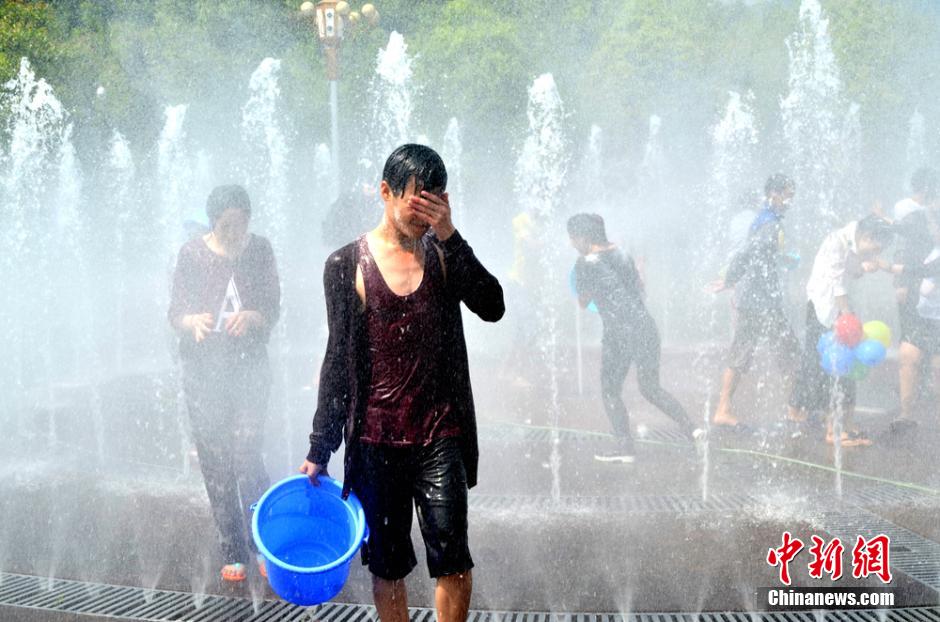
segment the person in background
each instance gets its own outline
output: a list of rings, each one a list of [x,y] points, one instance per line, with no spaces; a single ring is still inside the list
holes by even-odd
[[[633,259],[608,241],[603,218],[597,214],[579,213],[568,219],[567,228],[571,244],[580,255],[575,265],[575,287],[580,306],[585,309],[591,302],[595,304],[603,322],[601,381],[603,404],[616,436],[616,445],[611,451],[595,454],[596,460],[608,462],[632,462],[635,458],[635,448],[626,407],[622,398],[623,383],[632,364],[636,363],[638,384],[641,395],[678,424],[684,435],[693,441],[698,435],[686,412],[677,400],[660,385],[661,344],[657,327],[643,300],[644,288]]]
[[[789,420],[794,421],[806,420],[809,412],[827,412],[834,406],[841,407],[843,415],[843,430],[840,441],[843,446],[871,445],[871,440],[854,426],[853,418],[856,394],[855,381],[846,376],[833,379],[821,368],[817,346],[821,336],[832,329],[839,315],[853,313],[849,290],[849,281],[879,270],[878,257],[883,248],[891,242],[893,235],[891,223],[877,216],[871,215],[851,223],[827,235],[816,254],[806,290],[808,296],[805,340],[800,368],[789,401]],[[825,441],[832,445],[835,441],[830,420]]]
[[[733,287],[737,313],[728,365],[723,374],[718,406],[712,418],[712,425],[736,429],[747,429],[732,412],[732,400],[742,375],[749,370],[755,350],[761,341],[769,342],[776,357],[779,369],[788,386],[799,364],[800,346],[784,311],[784,296],[780,283],[780,264],[785,261],[783,219],[795,192],[795,183],[785,175],[778,173],[769,177],[765,185],[765,204],[750,226],[747,244],[732,260],[724,279],[715,284],[712,289],[716,292]]]
[[[219,535],[224,565],[220,571],[224,581],[243,581],[246,577],[246,565],[251,555],[257,555],[250,533],[250,505],[259,499],[269,484],[262,457],[262,437],[271,381],[266,344],[280,313],[280,284],[273,251],[268,239],[248,232],[252,208],[246,191],[237,184],[216,187],[208,197],[206,211],[212,231],[185,242],[179,253],[175,269],[168,320],[178,332],[184,394],[200,466]]]
[[[907,266],[908,270],[899,269],[895,279],[895,288],[898,305],[898,314],[900,329],[898,355],[900,404],[900,413],[891,425],[891,431],[898,433],[904,433],[916,427],[913,410],[924,372],[924,352],[919,346],[925,339],[923,333],[929,332],[917,311],[921,277],[919,267],[934,248],[934,242],[929,232],[926,209],[937,201],[940,188],[940,177],[935,170],[926,167],[917,170],[911,177],[912,195],[898,202],[894,208],[895,227],[898,234],[898,242],[893,262],[899,266]]]

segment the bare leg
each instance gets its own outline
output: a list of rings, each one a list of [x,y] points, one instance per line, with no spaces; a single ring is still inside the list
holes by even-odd
[[[919,348],[907,342],[902,342],[899,347],[899,385],[901,404],[900,420],[913,420],[913,406],[917,392],[923,353]]]
[[[443,576],[438,578],[435,593],[435,600],[438,622],[463,622],[467,619],[472,589],[472,570],[464,573]]]
[[[807,420],[808,416],[805,409],[797,407],[790,405],[788,408],[787,417],[790,421],[797,422],[803,422]]]
[[[387,580],[373,575],[373,597],[380,622],[408,622],[409,618],[407,603],[407,592],[404,580]]]
[[[722,385],[717,408],[712,420],[712,424],[720,426],[732,426],[738,423],[738,419],[731,414],[731,401],[738,384],[741,375],[734,369],[729,367],[724,372],[722,376]]]

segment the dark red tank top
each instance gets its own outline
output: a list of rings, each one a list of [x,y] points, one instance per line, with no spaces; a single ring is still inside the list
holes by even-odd
[[[444,277],[438,254],[430,245],[425,246],[425,264],[422,280],[415,292],[400,297],[388,287],[368,247],[365,236],[359,239],[361,268],[366,294],[366,319],[371,362],[371,380],[361,439],[365,443],[401,446],[422,445],[439,438],[459,435],[460,431],[454,420],[446,389],[441,319],[444,290]]]

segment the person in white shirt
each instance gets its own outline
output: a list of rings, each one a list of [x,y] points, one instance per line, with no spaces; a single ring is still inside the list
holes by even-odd
[[[866,273],[875,272],[882,266],[878,261],[878,256],[884,246],[891,242],[893,233],[890,222],[876,216],[868,216],[830,233],[825,239],[815,257],[811,274],[806,290],[808,295],[805,343],[800,369],[789,400],[790,419],[796,421],[805,420],[808,412],[826,412],[835,402],[834,398],[841,397],[844,424],[841,442],[843,446],[871,445],[871,441],[855,428],[851,422],[855,403],[855,382],[846,376],[832,379],[821,367],[816,346],[821,336],[832,329],[839,315],[852,312],[848,289],[850,279],[857,279]],[[834,444],[831,422],[827,428],[827,443]]]

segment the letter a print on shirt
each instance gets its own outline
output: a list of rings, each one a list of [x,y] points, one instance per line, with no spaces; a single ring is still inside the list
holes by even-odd
[[[217,323],[214,329],[215,332],[221,332],[224,328],[225,324],[229,317],[236,315],[241,309],[241,303],[236,284],[234,283],[234,274],[230,279],[227,286],[225,297],[218,315]]]

